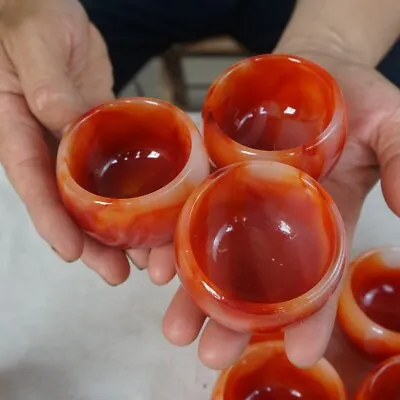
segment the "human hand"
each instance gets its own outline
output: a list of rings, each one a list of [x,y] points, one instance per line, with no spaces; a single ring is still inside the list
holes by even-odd
[[[396,215],[400,215],[400,194],[396,189],[400,184],[400,92],[374,69],[333,57],[309,53],[299,55],[319,63],[333,74],[342,88],[347,105],[349,122],[349,133],[343,154],[338,164],[330,176],[322,182],[335,201],[344,219],[350,248],[355,228],[364,199],[379,177],[379,171],[382,181],[382,189],[388,205]],[[177,292],[164,317],[163,326],[164,335],[173,343],[180,346],[191,344],[197,337],[205,324],[198,346],[199,357],[204,364],[215,369],[225,368],[235,361],[248,343],[250,335],[234,332],[209,319],[198,309],[189,296],[181,286]],[[339,289],[325,307],[306,320],[285,330],[285,346],[288,357],[296,365],[303,368],[311,365],[323,356],[331,336],[336,314]],[[172,275],[175,261],[171,250],[169,256],[163,259],[162,267]],[[162,266],[153,264],[151,259],[147,259],[149,267],[154,271]]]
[[[99,273],[109,283],[116,284],[126,279],[129,273],[128,260],[123,252],[103,246],[84,234],[66,212],[60,199],[55,177],[54,159],[46,142],[52,142],[56,151],[57,142],[66,126],[90,107],[112,98],[112,72],[105,45],[100,35],[90,23],[79,1],[39,0],[33,1],[15,0],[3,6],[0,27],[0,160],[11,183],[25,205],[38,232],[63,259],[71,262],[81,257],[84,263]]]

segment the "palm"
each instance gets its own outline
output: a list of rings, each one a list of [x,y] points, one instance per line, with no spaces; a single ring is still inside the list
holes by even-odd
[[[112,95],[112,75],[105,45],[96,29],[90,24],[79,2],[55,0],[51,2],[40,2],[28,3],[11,18],[12,24],[7,25],[7,19],[3,19],[1,28],[0,65],[1,82],[0,91],[0,111],[2,115],[0,129],[0,159],[13,186],[25,204],[39,234],[67,261],[73,261],[81,257],[88,266],[96,270],[110,283],[119,283],[128,277],[129,265],[124,253],[103,246],[84,235],[68,215],[60,200],[56,184],[54,167],[44,139],[48,131],[60,135],[65,126],[94,104],[108,100]]]
[[[26,97],[31,110],[43,125],[55,133],[59,133],[80,108],[90,105],[104,99],[104,93],[110,96],[112,83],[111,68],[107,58],[107,53],[105,45],[99,33],[88,21],[84,12],[79,3],[69,2],[60,2],[54,10],[50,6],[47,10],[36,15],[25,17],[24,23],[13,27],[6,28],[1,37],[2,45],[0,55],[0,67],[2,74],[2,82],[1,93],[7,96],[15,94],[22,98]],[[62,89],[73,96],[67,99],[61,98],[63,94],[56,91]],[[52,81],[53,76],[59,78],[57,82]]]
[[[400,135],[395,130],[400,128],[400,95],[397,89],[384,79],[379,73],[372,69],[339,62],[333,59],[319,59],[322,65],[327,67],[340,84],[347,103],[349,126],[348,139],[342,156],[338,164],[330,176],[322,182],[336,202],[343,216],[350,244],[362,204],[365,197],[379,177],[379,169],[383,179],[384,193],[392,209],[400,213],[400,198],[396,192],[396,168],[400,173]],[[285,338],[287,351],[292,361],[302,366],[310,365],[323,355],[330,337],[336,312],[337,293],[335,298],[320,312],[299,326],[291,328],[286,332]],[[233,362],[247,344],[248,336],[230,331],[212,321],[208,321],[199,344],[199,356],[205,364],[213,368],[223,368]],[[190,343],[199,333],[205,318],[182,289],[179,289],[164,318],[164,332],[167,338],[179,345]],[[315,338],[316,331],[321,333]]]
[[[338,64],[330,70],[339,82],[345,96],[348,113],[349,128],[347,142],[342,157],[331,175],[324,183],[333,196],[341,211],[351,238],[363,200],[368,192],[375,183],[379,177],[379,171],[388,163],[388,158],[392,157],[387,151],[399,151],[397,144],[392,150],[388,149],[393,143],[395,123],[398,117],[400,100],[400,92],[375,70],[358,66],[343,64]],[[392,184],[386,185],[387,179],[384,175],[384,184],[385,194],[391,207],[395,210],[399,210],[397,199],[393,198]]]

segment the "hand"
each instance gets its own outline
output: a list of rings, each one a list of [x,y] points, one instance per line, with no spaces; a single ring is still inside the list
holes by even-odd
[[[56,140],[68,123],[92,106],[112,98],[112,72],[105,45],[99,33],[89,22],[83,9],[78,1],[50,0],[38,0],[34,1],[14,0],[2,10],[0,29],[0,160],[11,183],[24,203],[38,232],[63,259],[71,262],[81,257],[84,262],[99,273],[109,283],[116,284],[126,279],[129,273],[129,263],[124,253],[101,245],[83,234],[65,210],[60,200],[56,183],[54,163],[46,143],[47,138],[57,146]]]
[[[322,182],[338,205],[345,223],[350,247],[357,221],[364,199],[379,177],[379,171],[382,181],[382,189],[388,205],[396,215],[400,215],[400,127],[400,92],[374,69],[326,56],[310,54],[298,54],[320,64],[331,72],[342,88],[347,103],[349,120],[349,133],[344,152],[338,164],[329,178]],[[163,326],[164,336],[176,345],[187,345],[196,339],[205,323],[206,325],[199,341],[199,356],[202,362],[211,368],[220,369],[227,367],[235,361],[248,343],[249,335],[234,332],[205,317],[192,301],[188,294],[180,287],[164,317]],[[323,356],[331,336],[337,309],[338,291],[323,309],[297,326],[290,326],[285,333],[285,346],[288,357],[298,367],[308,367]],[[164,259],[163,268],[172,274],[174,263],[172,251]],[[149,269],[155,271],[158,267],[151,257],[148,261]]]

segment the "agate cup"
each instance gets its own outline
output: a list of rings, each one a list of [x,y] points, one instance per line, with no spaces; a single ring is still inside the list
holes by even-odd
[[[338,316],[338,321],[345,334],[362,354],[371,360],[382,360],[400,353],[400,248],[394,247],[384,247],[370,250],[361,254],[351,263],[348,277],[345,282],[339,301]]]
[[[335,204],[327,193],[315,180],[293,167],[280,163],[265,161],[251,161],[228,166],[215,172],[192,193],[185,205],[179,219],[175,236],[175,248],[178,274],[183,285],[200,308],[209,316],[223,325],[236,331],[258,333],[274,332],[313,314],[323,307],[338,287],[345,268],[346,250],[343,222]]]
[[[342,381],[336,371],[326,359],[322,359],[309,369],[299,369],[292,365],[286,357],[283,342],[279,341],[270,341],[252,345],[247,348],[241,358],[230,368],[221,373],[213,391],[212,400],[256,400],[269,399],[292,400],[302,399],[313,400],[346,400],[346,392]]]
[[[68,211],[84,231],[104,244],[124,249],[131,248],[148,248],[162,245],[171,241],[180,210],[193,189],[209,175],[208,158],[200,135],[195,125],[188,115],[169,103],[149,98],[130,98],[117,100],[99,106],[89,111],[68,127],[59,147],[57,162],[57,178],[62,199]]]
[[[319,179],[329,174],[341,155],[346,140],[347,124],[344,100],[338,85],[332,76],[320,66],[297,56],[272,54],[268,54],[248,58],[236,63],[215,80],[208,92],[203,109],[203,126],[205,143],[212,163],[216,169],[233,163],[257,159],[276,161],[294,166],[313,177]]]

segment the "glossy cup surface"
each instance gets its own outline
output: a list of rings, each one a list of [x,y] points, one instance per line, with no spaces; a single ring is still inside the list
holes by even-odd
[[[309,400],[346,400],[346,393],[342,382],[336,371],[324,358],[310,369],[302,370],[295,368],[288,360],[285,354],[282,341],[269,341],[263,343],[259,343],[249,346],[238,362],[232,367],[222,372],[215,386],[212,400],[295,400],[303,398]]]
[[[147,98],[132,98],[119,100],[102,105],[91,110],[76,121],[69,127],[60,145],[57,162],[57,178],[62,198],[67,209],[77,222],[85,231],[105,244],[122,248],[155,247],[171,241],[173,233],[180,210],[191,192],[209,173],[208,159],[199,132],[189,116],[169,103]]]
[[[395,400],[400,399],[400,355],[386,360],[376,367],[365,379],[361,385],[355,397],[355,400]]]
[[[375,249],[361,254],[351,264],[349,276],[346,280],[339,302],[338,320],[345,333],[360,350],[367,356],[378,359],[384,359],[400,353],[400,248],[389,247]]]
[[[185,204],[178,222],[175,238],[175,244],[178,274],[183,284],[201,309],[208,315],[231,329],[256,333],[277,330],[314,313],[324,305],[338,285],[344,269],[345,244],[342,220],[332,200],[317,182],[300,171],[288,165],[265,161],[254,161],[229,166],[216,172],[196,189]]]
[[[343,97],[334,79],[320,66],[298,57],[286,55],[262,55],[243,60],[233,66],[215,80],[208,92],[203,109],[203,122],[205,143],[211,160],[215,166],[220,167],[247,160],[262,159],[282,162],[296,167],[317,179],[327,175],[336,163],[342,151],[346,137],[347,124]]]

